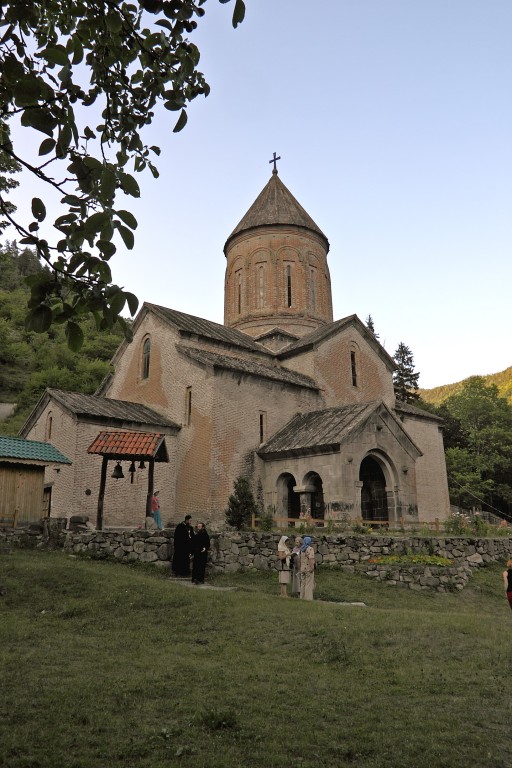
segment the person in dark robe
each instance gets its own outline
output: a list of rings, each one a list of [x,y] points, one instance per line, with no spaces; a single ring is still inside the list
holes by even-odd
[[[205,572],[210,544],[210,539],[203,522],[197,522],[195,533],[193,540],[193,555],[192,582],[195,584],[203,584],[205,579]]]
[[[184,520],[176,526],[174,533],[174,549],[171,567],[172,573],[176,576],[188,577],[190,574],[190,562],[193,552],[193,546],[194,532],[191,523],[191,515],[186,515]]]

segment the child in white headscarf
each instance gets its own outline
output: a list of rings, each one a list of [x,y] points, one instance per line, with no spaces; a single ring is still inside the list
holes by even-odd
[[[277,565],[279,577],[280,591],[280,596],[284,597],[288,597],[288,585],[291,579],[290,568],[290,562],[291,552],[287,544],[288,536],[282,535],[278,544],[278,561]]]

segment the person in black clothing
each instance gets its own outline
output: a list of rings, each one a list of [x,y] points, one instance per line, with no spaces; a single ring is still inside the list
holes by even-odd
[[[203,522],[197,522],[195,534],[193,541],[193,556],[192,581],[195,585],[204,583],[205,577],[205,572],[210,544],[210,539]]]
[[[188,577],[190,574],[190,562],[193,552],[193,544],[194,532],[191,523],[191,515],[186,515],[184,521],[177,525],[174,532],[174,548],[171,568],[174,575],[177,576]]]
[[[507,560],[507,569],[503,573],[504,584],[505,590],[509,604],[512,610],[512,559]]]

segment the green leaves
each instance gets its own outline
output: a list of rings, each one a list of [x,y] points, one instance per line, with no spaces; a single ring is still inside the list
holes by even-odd
[[[46,216],[46,209],[42,201],[38,198],[32,198],[32,213],[35,218],[38,222],[42,222]]]
[[[235,6],[232,19],[232,23],[234,28],[235,28],[244,20],[245,16],[245,3],[241,0],[236,0]]]
[[[77,323],[69,321],[66,325],[65,333],[69,348],[73,351],[76,352],[80,351],[84,341],[84,334],[82,328]]]
[[[59,236],[51,244],[39,236],[40,225],[47,217],[43,196],[32,199],[32,222],[16,222],[22,243],[33,246],[50,271],[50,279],[33,285],[27,322],[31,329],[43,333],[53,323],[66,323],[68,343],[75,349],[81,344],[81,318],[89,312],[99,316],[102,327],[112,327],[126,306],[134,313],[138,303],[135,297],[116,287],[115,298],[107,292],[113,280],[108,262],[115,252],[114,234],[118,233],[125,248],[134,249],[137,220],[118,200],[120,196],[140,198],[140,187],[135,174],[147,170],[157,179],[158,169],[152,160],[161,153],[158,146],[145,146],[142,130],[152,123],[157,103],[179,116],[171,130],[178,134],[187,125],[187,105],[199,95],[208,95],[210,89],[198,67],[201,52],[188,37],[204,14],[204,0],[139,0],[103,3],[81,0],[71,3],[60,0],[4,0],[0,17],[0,60],[3,66],[0,87],[4,109],[3,125],[16,115],[23,127],[45,134],[39,145],[38,165],[24,155],[25,147],[8,145],[14,163],[22,158],[25,169],[58,192],[62,208],[52,226]],[[94,104],[101,117],[95,131],[89,126],[83,109]],[[233,27],[245,18],[244,0],[233,0]],[[0,121],[0,134],[7,135]]]
[[[53,137],[53,132],[58,123],[57,119],[54,117],[48,109],[38,108],[28,109],[23,112],[21,118],[21,124],[25,127],[30,127],[48,135],[48,136]]]
[[[46,305],[39,305],[27,314],[26,323],[25,325],[27,330],[31,330],[37,333],[42,333],[46,331],[50,328],[52,321],[52,310]]]
[[[185,110],[183,109],[178,120],[173,129],[173,133],[176,133],[181,131],[185,126],[187,122],[188,118]]]
[[[117,215],[126,225],[132,229],[136,229],[138,225],[137,221],[133,215],[129,211],[123,210],[118,210]]]

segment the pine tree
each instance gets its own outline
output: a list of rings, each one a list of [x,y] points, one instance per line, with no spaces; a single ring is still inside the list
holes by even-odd
[[[376,333],[372,316],[369,314],[365,321],[367,327],[376,339],[379,339],[379,334]]]
[[[393,383],[396,397],[400,402],[413,403],[419,398],[418,387],[419,372],[414,372],[414,359],[411,350],[401,341],[393,357],[397,367],[393,377]]]
[[[252,515],[257,515],[257,508],[253,493],[251,489],[250,483],[247,477],[240,476],[234,482],[234,492],[230,495],[225,513],[227,524],[239,530],[250,524]]]

